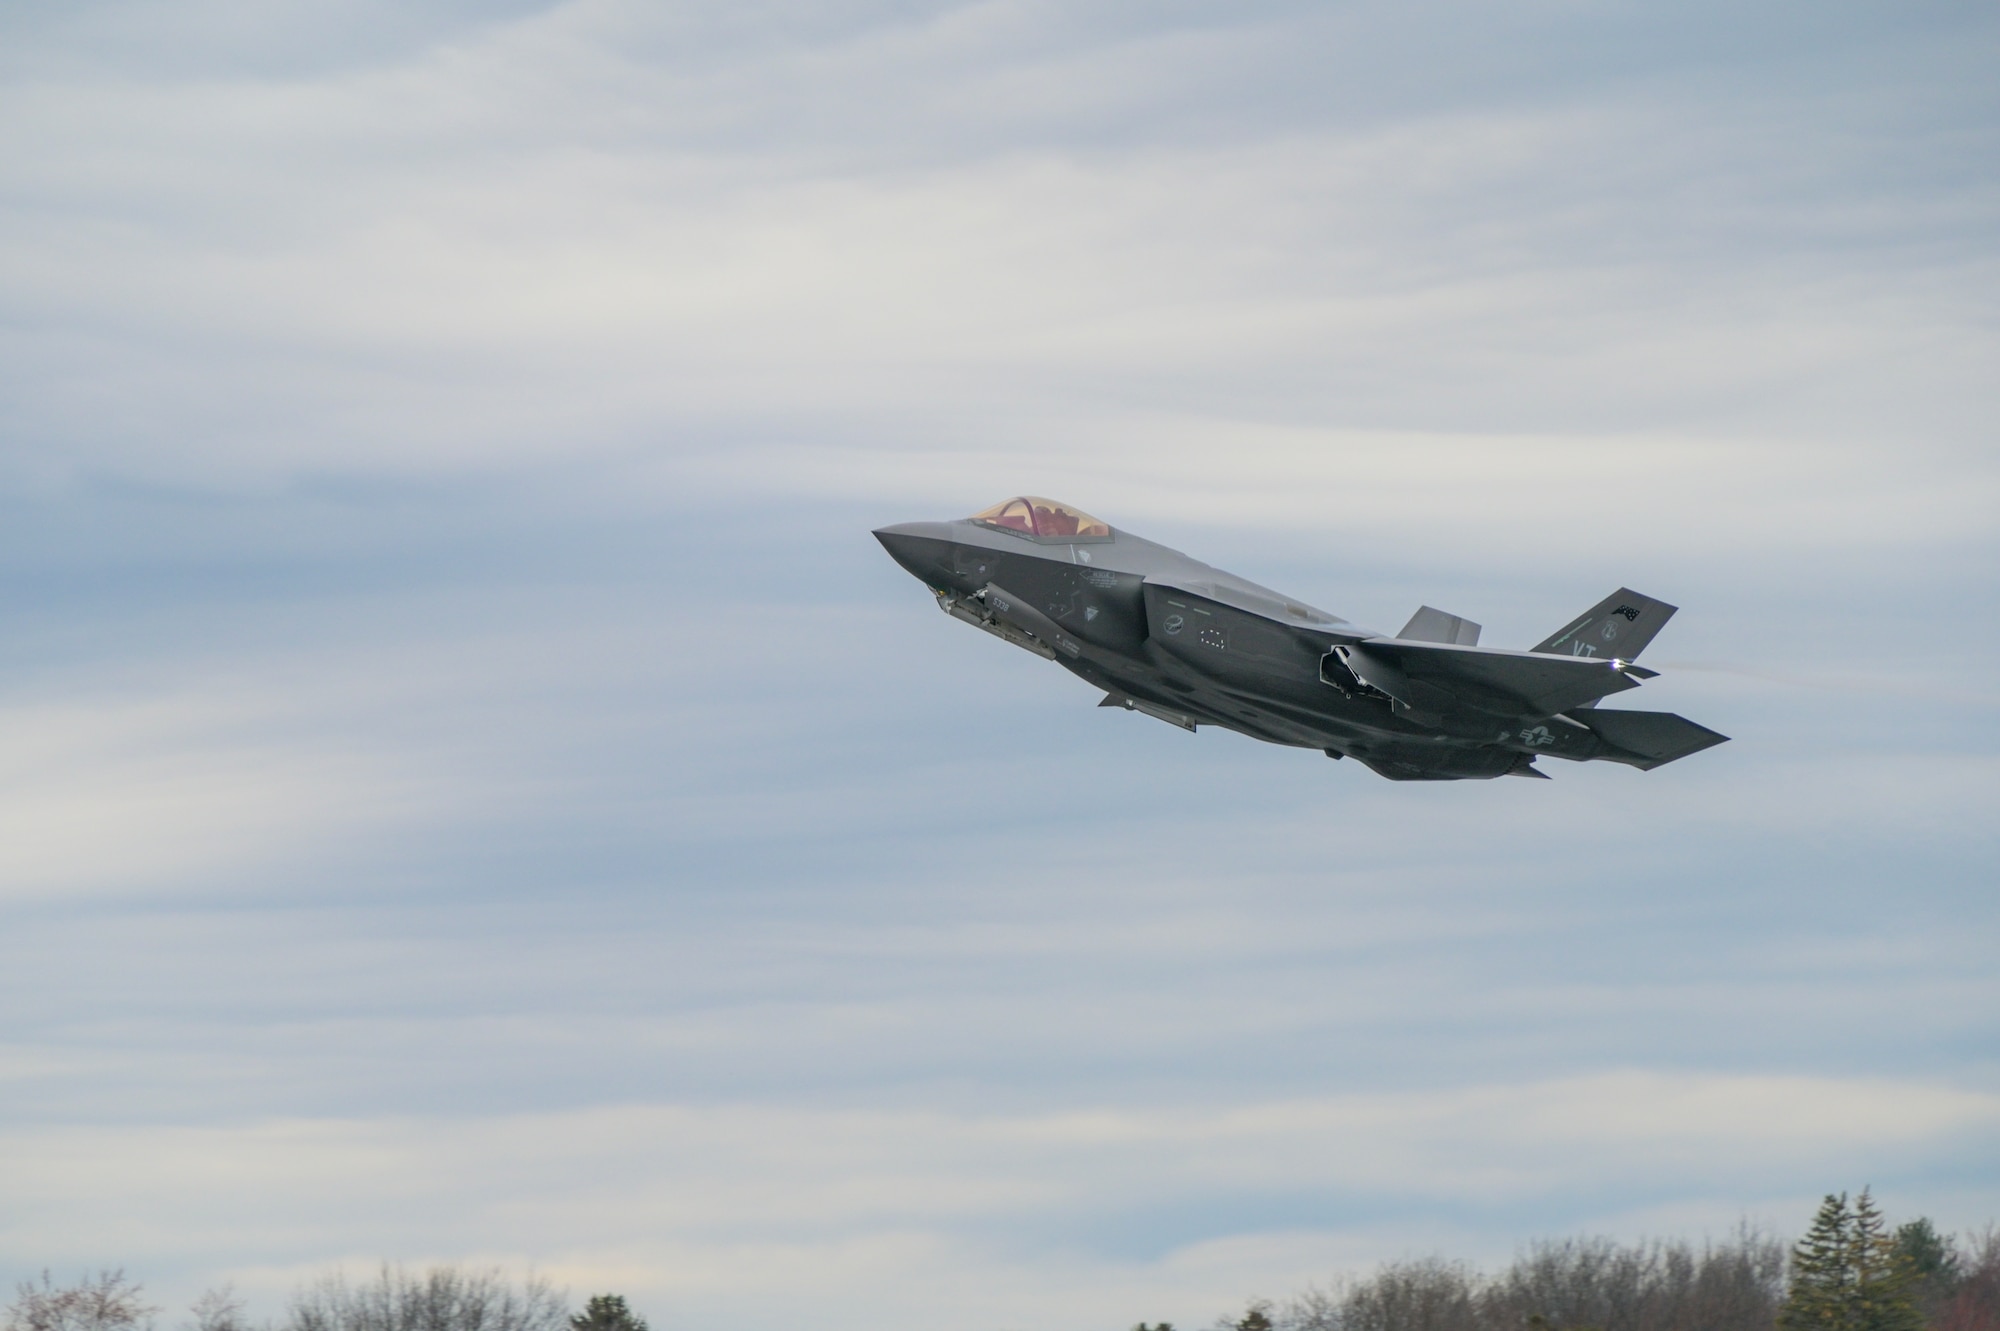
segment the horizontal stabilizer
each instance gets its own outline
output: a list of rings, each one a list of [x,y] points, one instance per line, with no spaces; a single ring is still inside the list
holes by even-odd
[[[1482,625],[1424,604],[1396,636],[1403,640],[1435,642],[1467,646],[1477,645]]]
[[[1574,717],[1593,732],[1606,744],[1620,751],[1599,756],[1648,770],[1727,741],[1727,737],[1672,713],[1607,709],[1587,709]]]
[[[1546,640],[1532,648],[1533,652],[1590,658],[1634,660],[1678,609],[1674,606],[1623,587]]]

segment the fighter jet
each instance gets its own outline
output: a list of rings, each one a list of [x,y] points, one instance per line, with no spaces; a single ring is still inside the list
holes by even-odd
[[[1209,724],[1277,744],[1322,750],[1331,759],[1351,757],[1392,781],[1546,777],[1534,764],[1543,755],[1576,761],[1612,761],[1648,770],[1725,741],[1727,737],[1671,713],[1598,708],[1597,701],[1657,675],[1633,662],[1677,608],[1622,587],[1527,652],[1478,646],[1481,625],[1425,605],[1394,636],[1368,629],[1100,521],[1070,505],[1024,495],[957,521],[900,523],[873,533],[896,562],[928,587],[945,613],[1062,666],[1105,693],[1100,706],[1132,710],[1190,731]]]

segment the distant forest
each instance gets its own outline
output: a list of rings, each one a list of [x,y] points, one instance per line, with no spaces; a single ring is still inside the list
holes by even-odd
[[[1792,1246],[1748,1228],[1720,1243],[1648,1242],[1627,1245],[1599,1238],[1539,1241],[1496,1275],[1442,1257],[1385,1264],[1371,1275],[1304,1292],[1282,1303],[1256,1299],[1242,1314],[1217,1321],[1212,1331],[2000,1331],[2000,1231],[1993,1227],[1961,1239],[1942,1235],[1923,1217],[1891,1229],[1866,1189],[1851,1204],[1847,1195],[1827,1196],[1805,1237]],[[1133,1331],[1173,1331],[1172,1323],[1140,1323]]]
[[[1218,1319],[1210,1331],[2000,1331],[2000,1228],[1960,1238],[1942,1235],[1923,1217],[1891,1229],[1866,1189],[1851,1202],[1845,1194],[1826,1198],[1806,1235],[1793,1246],[1751,1229],[1698,1247],[1673,1240],[1622,1244],[1599,1238],[1539,1241],[1496,1275],[1442,1257],[1385,1264],[1372,1274],[1307,1291],[1285,1301],[1254,1300],[1239,1314]],[[356,1280],[338,1272],[297,1289],[280,1319],[254,1323],[228,1287],[204,1293],[178,1324],[179,1331],[648,1331],[647,1322],[618,1294],[598,1294],[573,1313],[564,1296],[538,1277],[516,1283],[500,1271],[441,1266],[417,1273],[386,1265],[374,1277]],[[0,1331],[154,1331],[161,1311],[122,1270],[107,1270],[61,1285],[48,1272],[17,1287]],[[1132,1331],[1175,1331],[1172,1322],[1141,1322]]]

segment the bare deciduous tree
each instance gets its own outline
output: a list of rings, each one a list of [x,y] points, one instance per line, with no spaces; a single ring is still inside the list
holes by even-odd
[[[1746,1231],[1727,1243],[1696,1249],[1684,1243],[1643,1243],[1624,1247],[1605,1240],[1575,1240],[1534,1245],[1487,1293],[1483,1301],[1487,1326],[1541,1325],[1556,1328],[1595,1328],[1606,1331],[1764,1331],[1771,1326],[1784,1292],[1785,1251],[1779,1241]]]
[[[121,1269],[101,1271],[67,1286],[56,1286],[47,1270],[42,1271],[39,1283],[25,1282],[18,1284],[16,1298],[6,1311],[5,1331],[136,1331],[149,1327],[158,1308],[143,1301],[141,1284],[127,1279]]]
[[[1698,1249],[1678,1243],[1620,1245],[1604,1239],[1537,1243],[1498,1276],[1484,1276],[1463,1263],[1433,1259],[1387,1264],[1370,1277],[1307,1293],[1274,1310],[1271,1324],[1279,1331],[1647,1331],[1769,1331],[1783,1293],[1784,1249],[1777,1241],[1746,1230],[1731,1241]]]
[[[547,1281],[531,1275],[517,1287],[500,1270],[469,1271],[454,1267],[434,1267],[419,1275],[386,1265],[373,1280],[352,1281],[340,1272],[301,1289],[293,1298],[283,1331],[569,1331],[565,1299]]]
[[[1932,1324],[1934,1331],[2000,1331],[2000,1228],[1989,1226],[1984,1232],[1971,1234],[1958,1258],[1958,1276],[1952,1297],[1938,1312]]]
[[[245,1304],[235,1294],[233,1286],[225,1285],[205,1291],[190,1307],[191,1322],[187,1331],[252,1331],[244,1315]]]
[[[1480,1325],[1478,1302],[1483,1282],[1467,1264],[1433,1258],[1386,1264],[1367,1280],[1349,1282],[1329,1290],[1311,1290],[1286,1304],[1277,1320],[1283,1331],[1476,1331]]]

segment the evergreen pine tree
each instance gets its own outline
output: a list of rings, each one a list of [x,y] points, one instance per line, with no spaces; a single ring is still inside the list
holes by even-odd
[[[1806,1235],[1793,1248],[1789,1292],[1777,1319],[1783,1331],[1922,1331],[1922,1322],[1913,1296],[1916,1273],[1910,1257],[1899,1249],[1869,1191],[1865,1188],[1851,1208],[1846,1194],[1827,1196]]]
[[[1853,1217],[1845,1194],[1827,1195],[1808,1231],[1792,1249],[1789,1292],[1777,1319],[1783,1331],[1850,1331],[1848,1287],[1851,1268]]]
[[[1920,1217],[1898,1227],[1893,1238],[1897,1251],[1907,1262],[1913,1277],[1914,1300],[1928,1324],[1955,1293],[1962,1277],[1960,1259],[1954,1240],[1939,1234],[1928,1218]]]
[[[596,1295],[589,1299],[582,1313],[571,1316],[569,1320],[572,1331],[648,1331],[647,1322],[632,1311],[622,1295]]]
[[[1917,1275],[1912,1258],[1901,1249],[1866,1187],[1854,1207],[1855,1290],[1860,1331],[1923,1331],[1923,1322],[1916,1305],[1915,1290]]]
[[[1267,1301],[1259,1300],[1251,1304],[1241,1319],[1234,1323],[1233,1331],[1274,1331],[1275,1323],[1271,1316],[1272,1306]]]

